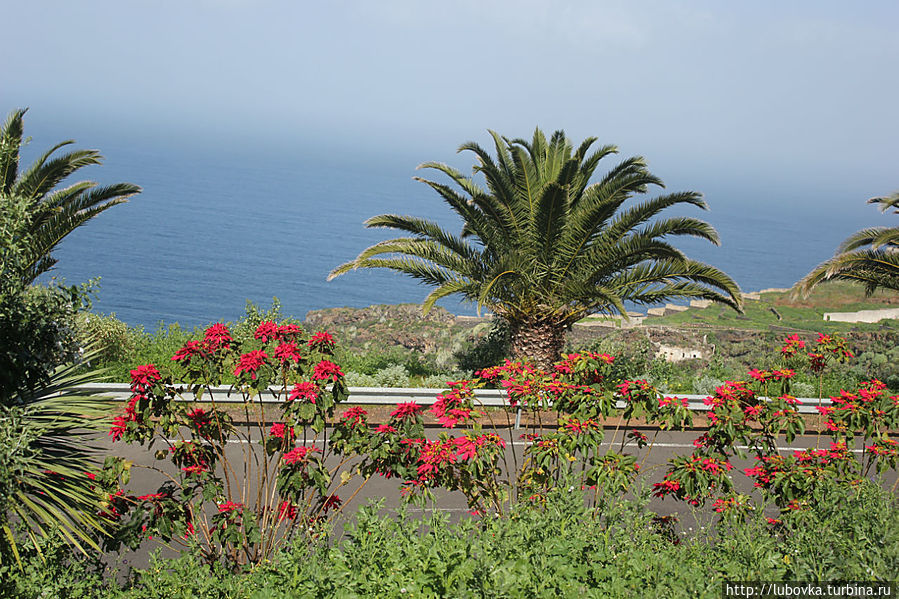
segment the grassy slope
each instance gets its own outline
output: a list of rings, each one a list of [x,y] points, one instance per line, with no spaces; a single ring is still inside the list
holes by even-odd
[[[877,323],[848,323],[823,321],[824,312],[852,312],[860,310],[892,308],[899,308],[899,292],[879,292],[867,299],[860,288],[845,283],[831,283],[816,290],[807,298],[792,299],[789,293],[773,292],[762,294],[761,300],[745,300],[745,313],[741,315],[728,308],[714,305],[704,309],[692,308],[686,311],[659,317],[649,317],[644,320],[645,325],[684,327],[710,327],[753,330],[790,329],[820,332],[844,332],[850,330],[878,330],[886,327],[899,328],[899,320],[884,320]],[[782,319],[778,319],[775,309]]]

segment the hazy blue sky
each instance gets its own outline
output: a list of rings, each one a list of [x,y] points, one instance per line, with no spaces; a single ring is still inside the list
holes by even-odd
[[[484,140],[487,127],[511,136],[526,136],[538,125],[547,130],[564,128],[574,139],[592,135],[621,146],[625,154],[642,153],[666,181],[694,188],[717,178],[738,186],[839,189],[859,199],[899,189],[899,2],[829,2],[529,1],[466,0],[440,3],[411,0],[301,2],[258,0],[0,1],[4,25],[0,43],[0,110],[30,105],[30,132],[52,131],[50,140],[73,136],[80,141],[119,136],[151,147],[207,144],[365,156],[403,155],[415,161],[452,159],[452,152],[463,140]]]

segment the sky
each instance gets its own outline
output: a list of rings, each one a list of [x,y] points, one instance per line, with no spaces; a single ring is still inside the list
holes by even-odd
[[[486,141],[488,128],[512,137],[528,137],[536,125],[546,130],[564,129],[575,140],[594,135],[630,154],[643,154],[661,177],[693,188],[726,180],[734,186],[838,190],[859,200],[899,189],[899,35],[899,4],[893,1],[853,3],[824,1],[752,2],[462,0],[442,3],[412,0],[302,2],[295,0],[82,0],[0,1],[5,24],[0,47],[0,111],[29,105],[29,130],[101,142],[119,135],[150,148],[211,145],[240,152],[249,149],[273,155],[289,150],[339,161],[398,156],[415,163],[435,159],[452,161],[454,149],[467,140]]]

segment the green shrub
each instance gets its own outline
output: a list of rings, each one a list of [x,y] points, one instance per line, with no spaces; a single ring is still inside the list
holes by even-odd
[[[136,352],[138,346],[145,338],[142,329],[133,329],[123,322],[117,319],[115,314],[106,315],[84,312],[79,314],[76,320],[76,326],[79,337],[92,339],[98,360],[108,363],[125,361]]]
[[[89,306],[89,295],[92,284],[67,287],[54,281],[47,285],[31,285],[26,282],[30,255],[28,227],[30,222],[27,202],[0,195],[0,293],[0,404],[8,405],[17,394],[34,392],[48,381],[53,369],[78,357],[79,347],[75,331],[75,317],[79,311]]]
[[[503,597],[516,598],[565,597],[720,597],[722,581],[769,580],[890,580],[899,567],[899,516],[895,500],[874,484],[857,487],[830,487],[822,491],[814,509],[785,516],[780,524],[770,524],[762,509],[739,519],[699,513],[693,530],[670,529],[647,506],[646,493],[638,492],[635,500],[609,498],[594,510],[586,508],[582,493],[562,488],[554,492],[542,506],[521,503],[506,517],[463,518],[453,525],[445,511],[415,516],[406,510],[392,516],[379,510],[378,504],[360,509],[338,543],[325,538],[316,546],[299,544],[252,571],[235,573],[202,564],[189,556],[169,561],[153,560],[149,569],[139,572],[119,596],[139,599],[178,597],[280,599],[310,597]]]
[[[73,553],[70,546],[56,534],[46,538],[38,537],[37,547],[29,543],[22,543],[19,547],[20,567],[7,549],[0,562],[0,598],[21,599],[88,599],[115,596],[118,591],[109,571],[105,572],[98,558]]]
[[[715,389],[723,385],[724,381],[709,375],[704,375],[699,378],[694,380],[692,385],[694,393],[702,395],[710,395],[714,393]]]
[[[501,363],[511,355],[511,336],[508,323],[504,320],[495,318],[490,324],[486,333],[478,332],[474,342],[455,353],[454,357],[459,369],[470,372],[474,372]]]

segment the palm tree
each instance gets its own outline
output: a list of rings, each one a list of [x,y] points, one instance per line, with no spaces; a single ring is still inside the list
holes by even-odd
[[[56,190],[64,180],[80,168],[101,163],[103,158],[97,150],[78,150],[54,156],[57,151],[75,142],[71,139],[58,143],[42,155],[31,165],[20,173],[19,164],[24,131],[23,118],[27,108],[12,111],[0,131],[0,208],[6,210],[6,204],[14,199],[25,200],[31,219],[29,230],[29,251],[23,270],[23,282],[27,284],[32,282],[41,274],[52,268],[56,261],[51,254],[62,239],[76,228],[101,212],[140,192],[141,188],[128,182],[99,187],[95,182],[81,181]]]
[[[877,288],[899,290],[899,227],[870,227],[859,231],[849,237],[841,244],[833,257],[818,266],[797,283],[796,292],[807,296],[815,286],[829,280],[849,280],[864,285],[868,295],[872,295]],[[868,203],[879,204],[880,210],[885,213],[892,209],[895,214],[899,214],[899,191],[890,196],[869,199]]]
[[[446,174],[458,188],[416,177],[435,190],[464,222],[459,234],[450,233],[427,219],[389,214],[367,219],[366,226],[396,229],[412,235],[374,244],[330,273],[329,280],[356,268],[387,268],[402,272],[436,288],[424,300],[423,309],[426,313],[438,299],[454,294],[486,307],[509,323],[513,355],[546,366],[560,356],[566,330],[586,315],[596,312],[626,315],[625,301],[648,305],[672,298],[705,298],[741,309],[743,299],[735,282],[717,268],[689,259],[666,240],[670,236],[689,235],[719,244],[717,232],[707,223],[688,216],[654,220],[664,209],[683,204],[707,208],[699,193],[681,192],[658,196],[624,209],[625,202],[653,185],[663,187],[661,180],[650,173],[641,157],[626,158],[593,184],[591,179],[601,159],[617,152],[617,147],[608,144],[590,152],[597,138],[588,138],[575,149],[562,131],[555,132],[548,141],[538,128],[531,140],[509,139],[491,131],[495,146],[496,158],[472,141],[459,147],[476,155],[472,178],[445,164],[429,162],[419,166]],[[480,174],[486,182],[486,189],[473,179]]]
[[[26,539],[40,551],[38,538],[57,533],[75,548],[86,553],[88,548],[100,551],[96,539],[105,532],[107,525],[96,515],[100,505],[88,474],[101,468],[94,445],[98,432],[108,429],[110,406],[98,398],[84,393],[77,386],[96,382],[102,378],[102,371],[79,372],[76,364],[56,368],[47,385],[33,393],[19,393],[11,402],[0,404],[0,517],[0,547],[8,549],[18,561],[18,544],[11,524],[16,523]]]

